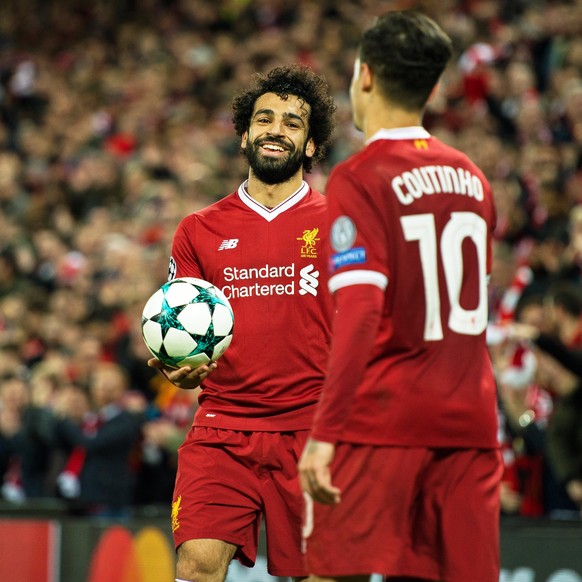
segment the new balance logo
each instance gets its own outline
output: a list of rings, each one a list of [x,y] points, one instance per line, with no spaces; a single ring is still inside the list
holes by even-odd
[[[233,249],[237,247],[239,240],[240,239],[226,239],[221,242],[221,243],[218,249],[219,251],[224,250]]]

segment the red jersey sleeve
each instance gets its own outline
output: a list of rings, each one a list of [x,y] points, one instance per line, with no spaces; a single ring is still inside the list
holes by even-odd
[[[379,326],[384,298],[383,292],[375,285],[357,285],[340,289],[334,296],[336,311],[332,328],[332,344],[328,372],[321,399],[316,412],[312,434],[313,438],[322,441],[335,443],[341,435],[349,416],[348,412],[370,356]]]
[[[328,214],[332,227],[331,242],[332,248],[330,289],[334,294],[335,306],[330,363],[322,397],[317,410],[313,434],[315,439],[334,443],[341,435],[349,416],[349,410],[357,387],[360,383],[374,346],[381,318],[385,297],[384,291],[388,280],[386,253],[387,245],[380,243],[386,236],[386,228],[362,185],[353,179],[351,174],[340,167],[330,178],[328,189]]]
[[[385,290],[389,276],[387,269],[388,262],[387,257],[389,247],[386,241],[389,230],[383,219],[382,214],[375,205],[362,183],[355,179],[356,174],[350,170],[349,166],[343,165],[333,172],[330,178],[327,191],[328,203],[328,215],[331,227],[330,238],[331,248],[330,269],[330,288],[332,292],[342,286],[354,284],[374,284]]]
[[[195,249],[196,245],[196,220],[194,216],[190,215],[182,220],[175,232],[172,245],[169,272],[169,280],[179,277],[195,277],[205,279],[205,277]]]

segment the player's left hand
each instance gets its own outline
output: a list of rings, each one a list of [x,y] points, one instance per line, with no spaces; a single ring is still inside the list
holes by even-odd
[[[333,459],[335,452],[335,444],[309,439],[308,440],[298,464],[299,475],[302,489],[310,495],[314,501],[324,504],[330,505],[339,503],[341,500],[341,492],[339,488],[334,486],[331,481],[331,473],[329,467]]]
[[[176,369],[165,366],[161,361],[156,358],[150,358],[147,363],[149,367],[156,368],[160,370],[166,377],[171,382],[181,389],[193,389],[198,388],[203,380],[216,369],[217,365],[215,361],[205,365],[192,369],[189,365]]]

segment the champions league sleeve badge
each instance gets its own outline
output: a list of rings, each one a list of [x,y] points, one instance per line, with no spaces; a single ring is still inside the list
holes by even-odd
[[[357,230],[355,224],[348,216],[342,215],[335,219],[331,228],[331,245],[334,251],[341,253],[352,247],[356,239]]]
[[[331,273],[342,267],[359,264],[360,265],[365,263],[367,259],[365,249],[361,247],[354,248],[353,245],[356,239],[357,231],[355,224],[348,216],[342,215],[333,222],[330,235],[332,248],[337,252],[330,257],[329,269]]]
[[[168,276],[168,281],[169,281],[173,280],[176,276],[177,270],[177,265],[175,259],[171,256],[169,261]]]

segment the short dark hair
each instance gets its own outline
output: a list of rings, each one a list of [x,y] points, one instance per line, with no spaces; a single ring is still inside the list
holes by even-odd
[[[311,109],[309,119],[309,137],[313,139],[316,146],[314,157],[305,159],[303,166],[304,172],[309,172],[314,162],[319,161],[324,158],[330,145],[335,125],[335,116],[336,106],[332,98],[328,93],[328,86],[324,77],[317,74],[307,66],[295,64],[274,68],[267,74],[255,73],[252,87],[236,94],[232,102],[233,116],[233,121],[236,133],[240,136],[249,129],[251,118],[256,100],[266,93],[273,93],[286,100],[290,94],[308,103]]]
[[[360,60],[370,66],[385,97],[406,110],[418,110],[423,108],[439,78],[452,55],[452,42],[446,33],[429,17],[413,10],[388,12],[378,17],[374,25],[363,33],[359,49]]]
[[[543,307],[544,303],[544,299],[543,294],[534,292],[524,292],[519,299],[515,307],[514,320],[520,322],[523,314],[523,313],[528,307],[532,306]]]
[[[582,293],[578,285],[572,281],[568,280],[561,280],[552,284],[548,290],[547,297],[554,305],[559,307],[573,317],[579,318],[582,314]]]

